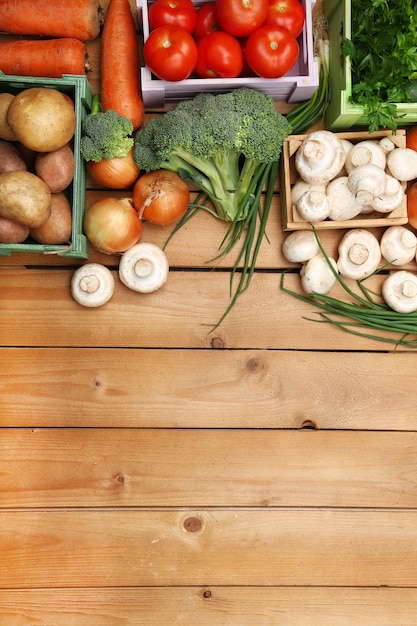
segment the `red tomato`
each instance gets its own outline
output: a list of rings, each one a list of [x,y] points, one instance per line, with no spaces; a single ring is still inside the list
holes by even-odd
[[[197,62],[198,55],[197,50],[197,45],[191,34],[180,28],[165,27],[161,26],[151,32],[144,44],[143,50],[145,63],[148,67],[158,78],[168,81],[180,81],[186,79],[193,71]]]
[[[305,20],[305,9],[299,0],[269,0],[269,10],[264,24],[268,24],[281,26],[285,28],[296,38],[302,31]]]
[[[256,30],[248,39],[245,49],[246,59],[249,65],[257,75],[266,78],[278,78],[284,76],[294,65],[298,59],[299,51],[299,47],[295,38],[284,28],[277,26],[265,25]]]
[[[406,130],[406,145],[407,147],[417,151],[417,126],[415,126]]]
[[[221,29],[236,37],[246,37],[252,33],[261,26],[266,18],[268,11],[268,0],[216,0],[216,19]]]
[[[196,26],[194,30],[194,37],[197,41],[206,35],[216,31],[220,30],[219,26],[218,26],[215,14],[215,2],[209,2],[200,6],[200,7],[197,11],[197,19]]]
[[[197,12],[192,0],[157,0],[149,6],[148,16],[150,29],[153,30],[161,26],[177,27],[182,28],[191,34],[194,30],[197,18]]]
[[[417,230],[417,182],[414,182],[408,187],[406,195],[407,195],[407,206],[408,222],[413,228]]]
[[[242,48],[238,40],[226,32],[219,31],[208,34],[197,42],[198,54],[198,60],[195,70],[198,76],[202,78],[213,78],[217,77],[224,78],[233,78],[237,76],[241,73],[243,66],[243,53]]]

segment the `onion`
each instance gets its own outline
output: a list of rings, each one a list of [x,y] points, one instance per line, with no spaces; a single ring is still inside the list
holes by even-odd
[[[95,182],[105,187],[115,189],[125,189],[134,183],[138,177],[140,171],[133,159],[133,147],[125,157],[117,157],[110,159],[104,159],[98,162],[88,161],[86,165],[88,172]]]
[[[133,189],[133,204],[138,212],[140,217],[154,224],[165,225],[172,223],[182,217],[185,213],[188,207],[190,194],[188,186],[178,174],[169,170],[162,169],[149,172],[139,177],[136,182]]]
[[[84,220],[84,230],[87,237],[91,244],[98,250],[107,254],[122,253],[137,243],[140,238],[142,231],[142,222],[133,206],[131,198],[125,198],[119,199],[111,197],[106,197],[95,202],[87,209]]]

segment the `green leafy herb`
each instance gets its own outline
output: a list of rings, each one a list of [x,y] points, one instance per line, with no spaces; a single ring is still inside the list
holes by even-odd
[[[396,104],[410,102],[411,98],[407,88],[409,82],[417,78],[417,2],[409,0],[351,0],[352,18],[352,37],[343,41],[342,52],[350,58],[352,75],[352,101],[363,107],[368,119],[370,133],[381,127],[389,128],[395,133],[400,118]]]

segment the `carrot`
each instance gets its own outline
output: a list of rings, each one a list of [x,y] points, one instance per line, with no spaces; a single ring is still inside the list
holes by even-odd
[[[128,117],[136,130],[142,125],[144,116],[144,106],[141,93],[140,82],[140,68],[138,38],[134,19],[130,6],[129,0],[110,0],[103,27],[101,42],[101,103],[104,110],[113,109],[120,115]]]
[[[100,34],[102,10],[97,0],[0,0],[0,32],[24,35],[31,35],[56,38],[67,37],[78,39],[82,41],[89,41],[96,38]]]
[[[83,75],[89,68],[87,61],[87,50],[85,44],[79,40],[70,38],[60,38],[62,39],[38,40],[20,40],[4,42],[0,42],[0,69],[4,74],[22,76],[38,76],[52,78],[58,78],[65,74]]]

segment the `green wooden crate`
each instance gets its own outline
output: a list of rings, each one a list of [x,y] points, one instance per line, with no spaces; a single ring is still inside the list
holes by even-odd
[[[39,244],[30,239],[18,244],[8,244],[0,243],[0,255],[9,256],[14,252],[55,253],[65,257],[82,258],[88,258],[88,241],[83,232],[83,222],[85,207],[86,185],[86,176],[85,163],[80,154],[80,143],[82,131],[82,122],[91,109],[92,92],[86,77],[75,75],[65,75],[58,79],[50,79],[42,77],[26,77],[6,75],[0,72],[0,93],[5,92],[16,94],[25,89],[36,87],[45,87],[57,89],[72,99],[74,103],[77,123],[73,141],[73,145],[75,164],[73,181],[66,191],[72,207],[72,227],[71,246],[70,250],[67,245],[47,245]]]
[[[326,127],[330,130],[347,130],[355,126],[369,126],[363,107],[353,104],[350,100],[352,93],[352,84],[350,60],[341,53],[342,40],[351,38],[351,8],[351,0],[323,0],[323,10],[329,25],[330,56],[329,60],[331,93],[331,100],[325,119]],[[397,103],[397,107],[400,125],[403,126],[417,123],[417,103]]]

